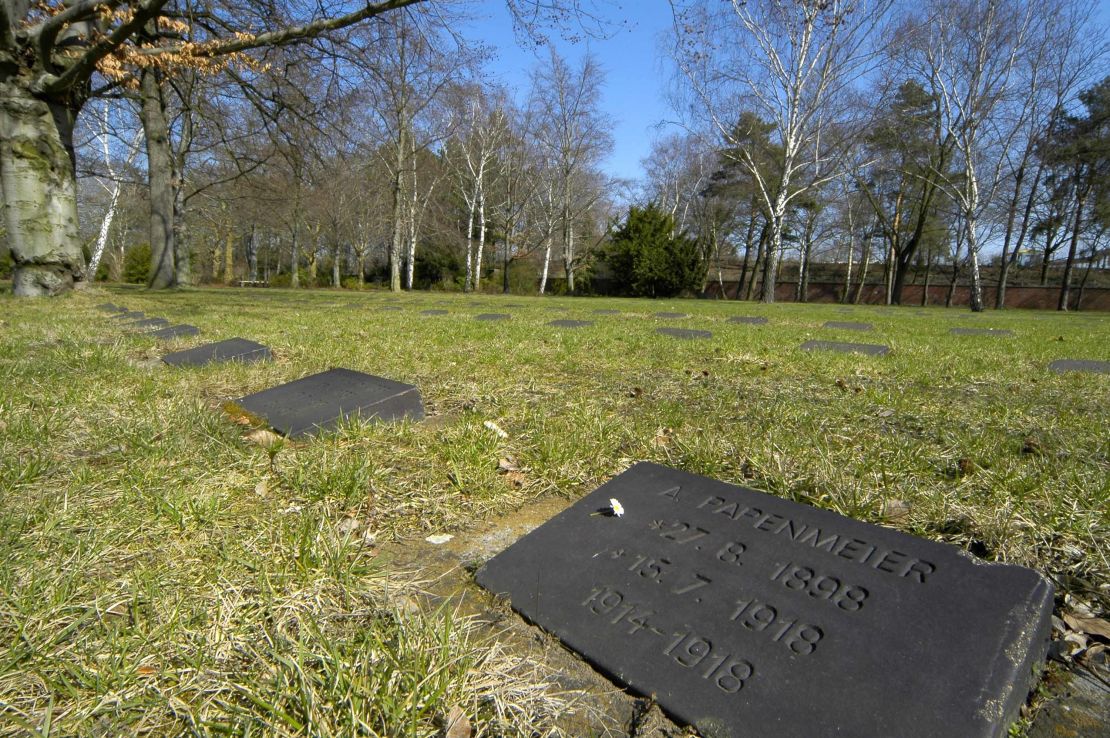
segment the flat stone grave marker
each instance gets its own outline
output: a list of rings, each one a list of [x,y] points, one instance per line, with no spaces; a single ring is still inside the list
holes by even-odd
[[[1049,369],[1054,372],[1061,373],[1072,371],[1110,374],[1110,362],[1091,360],[1069,359],[1056,360],[1049,364]]]
[[[167,340],[182,337],[199,335],[200,331],[197,327],[187,324],[182,324],[168,326],[152,332],[148,335],[164,340]]]
[[[404,418],[422,419],[424,414],[420,393],[415,386],[344,368],[335,368],[241,398],[235,403],[245,410],[264,419],[276,430],[290,437],[300,437],[336,427],[349,417],[373,418],[387,422]]]
[[[475,319],[481,321],[490,321],[507,320],[511,318],[510,314],[502,313],[483,313],[475,316]]]
[[[882,345],[814,340],[809,340],[802,344],[800,348],[807,351],[821,350],[848,353],[858,353],[870,355],[883,356],[888,354],[890,350],[888,346]]]
[[[479,585],[509,597],[513,609],[554,635],[618,682],[655,699],[668,713],[713,738],[848,736],[855,738],[999,738],[1017,715],[1048,645],[1053,586],[1039,573],[1019,566],[984,563],[959,549],[747,489],[649,463],[639,463],[591,493],[496,556],[476,574]],[[620,517],[611,513],[611,498],[623,507]]]
[[[560,328],[578,328],[592,326],[593,322],[589,321],[585,321],[565,319],[559,319],[548,322],[547,325]]]
[[[120,322],[127,322],[132,320],[141,319],[145,317],[144,313],[140,311],[134,311],[126,310],[109,317]]]
[[[231,361],[252,362],[271,359],[272,354],[269,348],[261,344],[242,338],[233,338],[203,345],[190,349],[171,353],[162,358],[165,363],[172,366],[201,366],[210,363]]]
[[[829,329],[864,331],[869,331],[873,330],[872,324],[860,322],[840,321],[829,321],[824,323],[823,327]]]
[[[170,325],[170,321],[163,318],[144,318],[127,324],[130,329],[135,330],[146,330],[163,327]]]
[[[729,318],[727,322],[732,323],[758,325],[766,324],[770,321],[765,317],[748,316],[734,316]]]
[[[679,319],[688,317],[686,313],[672,312],[658,312],[654,313],[653,317],[663,319]]]
[[[656,329],[656,333],[682,339],[705,339],[712,338],[712,334],[710,331],[669,327],[660,327]]]
[[[597,309],[593,311],[593,314],[604,315],[615,315],[620,314],[620,311],[615,309]]]
[[[103,303],[96,306],[99,311],[115,313],[126,311],[126,308],[123,308],[111,303]]]
[[[429,316],[444,315],[448,314],[448,311],[444,309],[428,309],[421,311],[422,316],[423,315]]]
[[[987,335],[1000,337],[1013,335],[1012,330],[1003,329],[981,328],[972,328],[954,327],[950,329],[950,333],[954,335]]]

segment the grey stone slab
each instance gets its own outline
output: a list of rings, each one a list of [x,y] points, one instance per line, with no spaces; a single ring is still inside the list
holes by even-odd
[[[656,329],[656,333],[682,339],[705,339],[712,338],[712,334],[710,331],[669,327],[660,327]]]
[[[658,312],[654,313],[653,317],[661,319],[679,319],[686,318],[689,316],[685,313],[673,312]]]
[[[734,316],[729,318],[727,322],[731,323],[759,325],[767,324],[769,322],[766,317],[752,316]]]
[[[170,325],[170,321],[163,318],[144,318],[127,324],[130,330],[148,330],[165,327]]]
[[[950,333],[954,335],[983,335],[1001,337],[1014,335],[1012,331],[1004,329],[978,328],[970,328],[954,327],[950,329]]]
[[[883,356],[888,354],[890,350],[888,346],[882,345],[816,340],[810,340],[802,344],[800,348],[807,351],[813,351],[817,350],[847,353],[858,353],[870,355]]]
[[[233,338],[203,345],[186,350],[170,353],[162,358],[165,363],[172,366],[200,366],[212,363],[232,361],[251,362],[272,359],[272,354],[269,348],[264,345],[242,338]]]
[[[135,311],[125,310],[127,311],[120,312],[110,317],[114,320],[125,322],[144,318],[145,314],[140,311]]]
[[[592,326],[593,322],[589,321],[585,321],[565,319],[559,319],[548,322],[547,325],[554,327],[565,328],[578,328]]]
[[[842,330],[867,331],[873,330],[872,324],[860,322],[838,321],[828,321],[823,326],[824,328]]]
[[[597,309],[593,311],[594,314],[603,315],[615,315],[620,314],[620,311],[615,309]]]
[[[266,420],[276,430],[290,437],[309,435],[336,427],[346,419],[352,417],[390,421],[405,418],[420,420],[424,415],[420,393],[414,386],[344,368],[335,368],[241,398],[235,402],[245,410]]]
[[[430,316],[444,315],[448,314],[448,311],[444,309],[429,309],[421,311],[421,315]]]
[[[504,313],[483,313],[475,316],[475,319],[481,321],[489,321],[510,320],[511,315]]]
[[[1056,360],[1049,364],[1049,369],[1054,372],[1061,373],[1072,371],[1110,374],[1110,362],[1092,360],[1072,359],[1062,359]]]
[[[125,312],[127,309],[118,306],[112,303],[103,303],[96,306],[97,309],[103,312],[108,312],[112,313]]]
[[[197,327],[187,324],[182,324],[178,325],[173,325],[153,331],[148,335],[164,340],[169,340],[181,337],[194,336],[199,335],[200,331]]]
[[[713,738],[801,738],[837,736],[856,738],[1001,738],[1018,713],[1048,645],[1053,586],[1039,573],[1018,566],[984,563],[959,549],[747,489],[643,462],[603,485],[490,560],[476,575],[479,585],[509,597],[513,609],[559,638],[618,683],[656,699],[666,712]],[[623,506],[622,516],[609,515],[611,497]]]

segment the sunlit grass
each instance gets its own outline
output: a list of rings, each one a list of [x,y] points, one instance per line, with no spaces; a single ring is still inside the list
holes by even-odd
[[[1108,606],[1110,571],[1110,376],[1047,371],[1054,358],[1110,359],[1110,317],[1012,311],[971,316],[962,311],[733,303],[412,294],[393,301],[381,293],[212,290],[166,293],[121,289],[48,301],[0,300],[0,720],[0,735],[230,734],[235,735],[435,735],[452,705],[461,706],[486,735],[533,735],[558,707],[542,676],[476,636],[462,615],[412,608],[417,584],[377,556],[377,543],[410,536],[459,531],[542,496],[578,497],[638,460],[652,460],[962,546],[988,558],[1039,567],[1064,590]],[[224,401],[339,365],[415,384],[423,393],[428,420],[394,425],[356,423],[309,441],[284,443],[273,459],[220,409]],[[173,370],[157,361],[166,347],[126,331],[92,307],[105,300],[202,328],[202,336],[171,343],[174,348],[239,336],[273,347],[272,363]],[[888,357],[802,352],[796,347],[810,338],[889,344]],[[654,333],[661,324],[711,330],[712,340],[681,341]],[[1010,329],[1014,337],[950,335],[957,324]],[[871,333],[822,329],[826,320],[871,321]],[[911,513],[895,523],[881,518],[882,503],[908,502]],[[556,329],[545,324],[556,318],[594,321],[588,328]],[[732,315],[766,315],[768,325],[728,324]],[[511,312],[510,321],[475,322],[483,312]],[[498,474],[498,460],[509,456],[521,473]],[[651,317],[662,310],[689,314],[672,322]],[[509,434],[501,440],[483,424],[489,419]]]

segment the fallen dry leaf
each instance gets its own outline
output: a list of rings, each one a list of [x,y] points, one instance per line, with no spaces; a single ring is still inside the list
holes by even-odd
[[[454,705],[449,712],[447,720],[445,738],[471,738],[472,734],[472,726],[464,711],[459,706]]]
[[[157,668],[149,665],[140,665],[137,669],[137,674],[144,676],[150,676],[155,674],[158,672]]]
[[[1076,631],[1105,639],[1110,641],[1110,622],[1100,618],[1092,617],[1083,617],[1070,614],[1064,614],[1063,619],[1072,629]]]
[[[664,447],[669,445],[671,441],[671,436],[673,432],[673,429],[664,427],[657,429],[654,437],[652,441],[652,444],[658,447]]]
[[[890,521],[899,520],[909,515],[910,510],[910,505],[906,501],[895,499],[889,499],[883,501],[880,508],[880,514],[883,519]]]
[[[510,457],[506,457],[499,459],[498,468],[499,473],[505,474],[506,473],[519,471],[519,468],[515,461]]]
[[[357,518],[351,517],[346,517],[338,523],[337,528],[340,533],[344,535],[352,533],[360,527],[361,523]]]
[[[256,485],[254,490],[256,495],[261,496],[265,496],[269,489],[269,482],[265,479],[261,479]]]
[[[505,474],[507,480],[512,487],[519,489],[524,485],[526,478],[524,474],[518,471],[510,471]]]
[[[247,434],[246,439],[249,442],[264,448],[269,449],[283,441],[282,436],[269,430],[259,429]]]
[[[642,396],[643,392],[642,388],[638,387],[633,387],[628,393],[630,397],[637,398]]]

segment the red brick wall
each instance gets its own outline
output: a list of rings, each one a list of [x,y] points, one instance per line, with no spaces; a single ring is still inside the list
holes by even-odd
[[[1021,286],[1009,286],[1006,292],[1006,308],[1018,308],[1056,310],[1059,296],[1059,287]],[[808,301],[818,303],[839,302],[843,291],[843,283],[809,283]],[[1087,288],[1083,293],[1082,302],[1078,309],[1110,311],[1110,288]],[[883,304],[885,300],[884,286],[880,284],[865,285],[860,301],[864,304]],[[776,286],[776,300],[782,302],[793,302],[796,292],[796,282],[779,282]],[[924,285],[906,285],[903,290],[903,305],[920,305]],[[928,305],[944,305],[949,288],[947,284],[936,284],[929,287]],[[958,284],[953,295],[953,306],[967,306],[969,302],[970,288]],[[984,286],[983,297],[987,307],[994,307],[994,286]],[[738,283],[725,281],[725,293],[729,299],[734,299]],[[716,298],[720,293],[719,284],[711,281],[707,286],[707,293]],[[1079,289],[1074,287],[1071,291],[1072,309],[1076,309]]]

